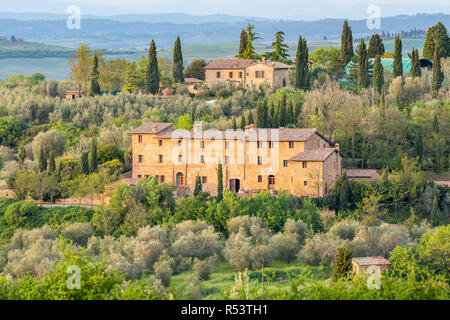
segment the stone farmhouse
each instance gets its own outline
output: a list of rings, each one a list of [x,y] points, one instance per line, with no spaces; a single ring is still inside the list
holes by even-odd
[[[259,85],[264,83],[273,88],[279,88],[287,86],[288,82],[288,71],[293,67],[284,63],[269,61],[264,58],[260,61],[249,59],[239,59],[215,59],[205,67],[205,82],[208,84],[218,81],[224,81],[228,80],[238,82],[248,89],[253,87],[257,89]]]
[[[213,194],[217,192],[217,173],[218,163],[222,164],[224,188],[241,193],[255,193],[265,190],[277,191],[284,190],[294,195],[315,197],[327,194],[337,179],[341,176],[343,155],[339,151],[339,145],[335,144],[313,129],[266,129],[256,128],[252,125],[246,126],[245,130],[232,131],[202,130],[201,123],[196,123],[192,130],[175,130],[172,123],[146,123],[128,133],[132,136],[132,176],[127,183],[134,184],[142,177],[155,176],[160,183],[170,183],[184,187],[194,187],[197,176],[201,177],[203,189]]]

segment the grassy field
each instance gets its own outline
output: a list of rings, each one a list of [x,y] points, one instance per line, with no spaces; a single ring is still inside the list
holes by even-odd
[[[300,274],[307,272],[311,272],[309,277],[312,279],[327,281],[331,276],[331,267],[309,267],[301,265],[297,263],[288,264],[284,262],[273,262],[272,266],[264,269],[264,289],[266,293],[280,288],[288,288],[290,280],[295,278]],[[212,300],[223,299],[224,292],[230,292],[235,282],[236,271],[233,270],[229,264],[225,262],[221,262],[216,272],[212,274],[209,280],[199,282],[203,299],[208,300]],[[181,293],[185,292],[186,287],[190,277],[194,276],[194,271],[190,271],[171,277],[170,289],[176,292]],[[261,277],[262,273],[260,269],[259,271],[249,271],[248,273],[250,282],[256,286],[261,285]]]
[[[72,49],[55,46],[31,43],[16,43],[0,42],[0,80],[14,74],[22,74],[29,75],[39,71],[44,74],[49,78],[53,78],[57,80],[63,80],[68,77],[69,69],[67,57],[71,55]],[[183,57],[186,64],[188,64],[195,59],[203,59],[209,61],[215,58],[229,58],[234,57],[238,49],[238,44],[224,44],[220,45],[210,44],[204,44],[202,45],[195,45],[183,46]],[[125,52],[115,51],[105,53],[105,58],[123,58],[129,60],[136,60],[148,53],[145,51]],[[403,39],[404,56],[414,48],[423,48],[424,39]],[[338,42],[320,41],[307,43],[311,52],[318,48],[340,47]],[[173,59],[173,52],[172,48],[158,48],[158,55],[165,58]],[[258,53],[263,53],[271,49],[269,45],[263,44],[255,44],[255,48]],[[291,59],[295,59],[297,45],[293,43],[289,43],[289,52]],[[393,40],[385,41],[386,50],[392,51],[394,46]],[[20,51],[24,54],[27,52],[36,52],[37,57],[30,57],[28,56],[20,57]],[[2,52],[12,54],[7,58],[1,58]],[[41,57],[46,52],[55,56]],[[14,53],[18,56],[13,58]]]

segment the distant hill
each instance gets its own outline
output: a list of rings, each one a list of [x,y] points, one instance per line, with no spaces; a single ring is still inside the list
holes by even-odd
[[[167,20],[169,16],[159,15],[125,15],[109,17],[94,17],[82,19],[80,30],[69,30],[66,26],[66,19],[30,20],[0,19],[0,35],[16,35],[30,42],[39,42],[73,48],[77,47],[80,42],[87,42],[95,49],[144,48],[149,45],[151,39],[155,39],[158,48],[172,47],[177,35],[181,37],[182,45],[222,44],[238,43],[240,32],[250,18],[241,21],[242,17],[238,17],[221,15],[196,17],[196,22],[205,21],[198,23],[179,23],[183,21],[188,21],[194,16],[179,14],[179,19],[173,19],[172,23],[156,21]],[[323,40],[325,36],[329,40],[338,40],[342,29],[343,19],[329,19],[314,21],[307,21],[265,20],[252,20],[256,27],[255,31],[259,33],[262,38],[259,42],[265,44],[271,44],[274,33],[280,30],[285,32],[287,42],[292,45],[296,43],[299,35],[306,36],[309,41]],[[450,14],[420,14],[412,16],[401,16],[382,18],[382,30],[368,30],[365,20],[351,20],[350,24],[355,38],[383,31],[392,33],[414,29],[425,29],[434,25],[439,21],[450,27]]]
[[[26,42],[16,42],[0,41],[0,59],[11,58],[32,58],[55,57],[68,57],[74,54],[74,50],[69,48],[38,43]]]

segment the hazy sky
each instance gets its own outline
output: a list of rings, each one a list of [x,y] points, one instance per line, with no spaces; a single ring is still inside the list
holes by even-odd
[[[348,18],[355,19],[368,17],[367,9],[371,4],[380,6],[382,16],[389,16],[402,14],[431,13],[441,12],[450,14],[450,0],[313,0],[222,0],[218,1],[212,0],[37,0],[17,0],[13,1],[1,0],[2,3],[0,7],[0,12],[32,12],[65,13],[68,4],[77,4],[85,14],[106,15],[129,13],[185,13],[201,15],[214,14],[228,14],[242,16],[264,17],[277,19],[281,18],[288,19]]]

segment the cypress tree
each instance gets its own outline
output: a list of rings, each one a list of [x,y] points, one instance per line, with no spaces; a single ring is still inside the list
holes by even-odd
[[[56,167],[54,152],[51,152],[49,160],[49,173],[53,173],[55,171]]]
[[[98,168],[97,148],[97,143],[95,138],[93,138],[92,141],[91,145],[89,169],[90,172],[96,172]]]
[[[309,89],[309,79],[308,75],[309,73],[308,50],[306,38],[304,39],[300,36],[299,38],[296,57],[295,70],[295,88],[307,90]]]
[[[444,74],[441,69],[441,59],[439,53],[440,47],[436,45],[433,59],[433,63],[432,74],[433,74],[432,79],[432,87],[433,97],[436,98],[438,94],[438,92],[441,87],[442,83],[444,79]]]
[[[20,163],[23,163],[26,158],[26,153],[25,149],[23,145],[20,145],[18,152],[18,159]]]
[[[287,123],[287,115],[286,96],[287,95],[283,94],[280,104],[279,108],[280,114],[279,121],[280,123],[280,127],[285,127]]]
[[[218,184],[218,191],[217,200],[218,202],[222,201],[223,197],[223,176],[222,165],[220,161],[219,160],[217,172]]]
[[[369,42],[368,53],[368,58],[374,58],[378,55],[382,56],[385,52],[385,48],[382,39],[379,34],[373,34]]]
[[[394,79],[398,77],[403,76],[403,72],[402,53],[402,42],[399,34],[395,39],[394,59],[393,66],[393,77]]]
[[[243,131],[246,125],[245,112],[243,112],[241,118],[240,123],[240,127]]]
[[[87,175],[90,173],[89,162],[89,152],[83,152],[81,158],[81,164],[82,172]]]
[[[432,132],[437,133],[439,133],[440,127],[439,120],[437,116],[437,113],[434,113],[433,121],[432,126]]]
[[[264,112],[264,106],[262,102],[258,100],[257,104],[256,113],[257,111],[256,120],[256,127],[260,128],[264,128],[265,127]]]
[[[254,124],[253,113],[251,109],[249,112],[248,119],[248,123],[249,125]]]
[[[174,45],[173,60],[173,79],[175,83],[182,83],[184,82],[183,73],[183,68],[184,70],[183,63],[182,51],[181,48],[180,37],[178,36],[176,40]]]
[[[384,71],[383,67],[381,63],[381,59],[380,55],[377,55],[375,59],[374,67],[373,72],[373,81],[374,89],[375,87],[377,93],[381,95],[382,91],[382,88],[384,84]]]
[[[440,57],[445,58],[450,56],[450,38],[447,31],[446,26],[439,21],[436,25],[428,29],[424,46],[423,51],[423,56],[428,59],[433,60],[434,56],[435,47],[438,46],[440,47],[439,53]]]
[[[423,163],[422,162],[423,154],[423,145],[422,132],[422,128],[420,124],[416,129],[415,136],[415,147],[416,153],[419,158],[419,164]]]
[[[235,132],[237,129],[237,127],[236,118],[237,117],[233,116],[232,121],[232,128]]]
[[[287,113],[287,124],[294,124],[294,113],[292,101],[290,101],[288,102]]]
[[[46,171],[47,167],[47,159],[44,150],[44,149],[42,145],[40,149],[39,160],[39,171],[42,172]]]
[[[344,247],[338,247],[336,251],[334,259],[332,263],[333,272],[332,277],[332,281],[335,282],[340,279],[344,279],[349,276],[352,269],[352,252],[348,249]]]
[[[241,56],[244,52],[246,50],[247,44],[247,38],[248,36],[246,31],[244,30],[246,29],[242,29],[241,31],[240,38],[240,42],[239,51],[237,56]]]
[[[202,184],[200,176],[197,176],[196,179],[195,186],[193,194],[195,196],[199,195],[202,191]]]
[[[409,56],[411,60],[411,65],[410,76],[414,78],[422,76],[421,75],[421,69],[420,64],[418,51],[417,49],[413,49],[411,54]]]
[[[359,45],[358,44],[357,56],[358,60],[357,71],[357,76],[358,88],[360,89],[367,88],[369,84],[369,69],[367,52],[366,45],[363,38],[361,41]]]
[[[440,212],[436,195],[435,195],[433,200],[432,209],[430,213],[431,223],[433,227],[438,226],[439,224],[440,216]]]
[[[148,57],[148,64],[146,70],[145,84],[147,93],[155,94],[158,93],[159,87],[159,74],[157,56],[156,46],[154,40],[152,40],[149,50]]]
[[[99,95],[101,90],[100,89],[99,83],[98,80],[99,75],[98,66],[98,58],[97,54],[95,54],[93,60],[93,67],[91,75],[91,83],[89,95],[94,96]]]
[[[346,65],[347,65],[354,55],[353,46],[353,40],[351,28],[348,26],[348,22],[344,21],[342,34],[341,37],[341,58],[345,66]]]

